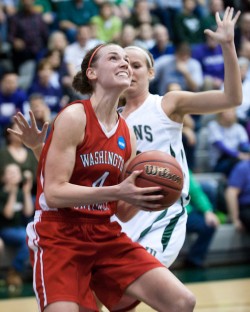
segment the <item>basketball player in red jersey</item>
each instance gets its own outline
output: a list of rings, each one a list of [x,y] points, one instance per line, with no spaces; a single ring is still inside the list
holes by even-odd
[[[141,189],[135,186],[134,181],[141,172],[136,172],[125,180],[119,183],[123,169],[135,153],[135,139],[124,121],[116,112],[120,94],[130,85],[132,72],[125,50],[116,45],[111,44],[99,46],[88,53],[82,62],[81,70],[74,79],[73,86],[78,92],[91,94],[90,100],[73,102],[59,113],[54,123],[49,137],[42,151],[39,162],[37,179],[38,185],[35,219],[27,227],[28,241],[34,273],[34,289],[41,312],[70,312],[97,311],[93,292],[110,311],[127,311],[141,300],[157,311],[179,311],[186,312],[193,311],[195,303],[194,297],[169,270],[137,243],[133,243],[121,230],[118,222],[110,222],[110,218],[116,211],[118,201],[142,207],[157,208],[156,200],[160,199],[162,195],[156,195],[158,187]],[[19,127],[24,131],[25,123],[19,122]],[[39,150],[39,145],[34,150]]]

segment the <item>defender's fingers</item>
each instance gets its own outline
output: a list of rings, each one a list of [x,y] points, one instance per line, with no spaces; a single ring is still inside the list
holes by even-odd
[[[241,11],[238,11],[232,20],[234,23],[234,25],[237,21],[241,13]]]
[[[23,126],[24,127],[29,127],[29,124],[22,113],[20,112],[19,111],[15,117],[14,116],[15,120],[18,120],[19,124]]]
[[[234,7],[230,8],[228,15],[227,20],[230,20],[231,22],[234,12],[234,8],[232,8]]]
[[[7,132],[15,135],[19,137],[23,134],[19,132],[10,128],[7,128]]]
[[[220,25],[222,22],[220,17],[219,12],[216,12],[215,17],[217,25]]]
[[[36,120],[32,111],[30,109],[29,112],[31,123],[31,127],[36,129],[37,130],[38,130]]]
[[[47,122],[45,124],[44,122],[41,132],[43,135],[46,135],[47,129],[48,131],[49,123]]]
[[[230,9],[230,7],[227,7],[224,13],[223,20],[224,21],[226,21],[228,17]]]

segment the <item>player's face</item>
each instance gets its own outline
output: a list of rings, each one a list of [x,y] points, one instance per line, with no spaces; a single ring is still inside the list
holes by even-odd
[[[125,47],[125,51],[127,52],[133,72],[132,81],[130,87],[126,90],[126,94],[139,94],[144,91],[148,91],[149,85],[149,80],[153,78],[154,72],[152,68],[150,70],[148,67],[146,56],[145,57],[144,53],[139,50],[130,48],[126,49]]]
[[[99,57],[96,63],[93,67],[95,75],[97,79],[97,83],[101,84],[104,87],[109,89],[116,87],[119,89],[124,90],[130,86],[131,82],[132,74],[132,70],[130,65],[128,56],[124,49],[117,45],[110,45],[100,49],[98,53],[99,53]]]

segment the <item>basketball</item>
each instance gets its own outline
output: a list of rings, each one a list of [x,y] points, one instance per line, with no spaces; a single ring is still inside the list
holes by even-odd
[[[144,171],[137,177],[136,182],[136,186],[141,187],[146,187],[161,186],[162,188],[161,194],[164,196],[159,202],[160,204],[164,205],[164,208],[158,210],[164,210],[172,205],[180,198],[183,186],[183,173],[181,168],[179,164],[174,157],[164,152],[154,150],[152,151],[142,152],[135,157],[129,164],[126,169],[125,178],[130,175],[133,171],[140,170]]]

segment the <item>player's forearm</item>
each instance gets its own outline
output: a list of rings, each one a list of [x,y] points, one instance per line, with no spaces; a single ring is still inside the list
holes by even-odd
[[[225,68],[224,83],[224,92],[227,98],[228,104],[233,107],[236,106],[240,105],[242,102],[242,87],[240,71],[236,52],[235,47],[233,42],[229,42],[231,43],[225,43],[221,45],[223,53],[224,59]]]
[[[56,184],[52,185],[50,184],[47,188],[45,183],[45,195],[46,201],[49,207],[54,208],[77,207],[99,203],[104,203],[114,201],[118,201],[119,197],[120,186],[118,185],[103,187],[88,187],[71,184],[66,182],[60,185]]]

